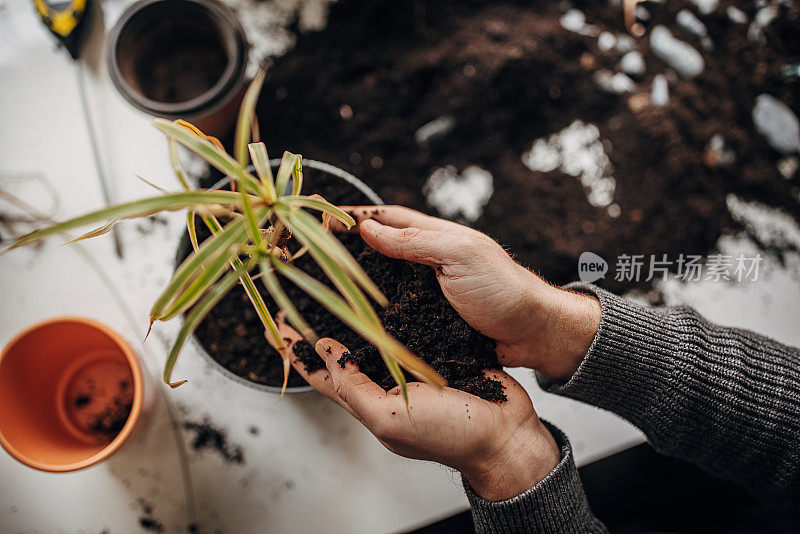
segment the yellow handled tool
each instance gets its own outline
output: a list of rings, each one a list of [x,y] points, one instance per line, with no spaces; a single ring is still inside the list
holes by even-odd
[[[36,10],[45,26],[56,36],[74,59],[78,58],[82,37],[83,22],[87,7],[88,0],[71,0],[67,2],[49,4],[44,0],[33,0]]]

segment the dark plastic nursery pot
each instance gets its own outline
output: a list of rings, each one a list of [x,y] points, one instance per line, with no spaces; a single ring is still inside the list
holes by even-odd
[[[138,109],[155,116],[187,120],[208,134],[221,137],[231,129],[247,84],[246,75],[248,45],[241,25],[229,9],[213,0],[144,0],[134,4],[123,13],[110,33],[107,42],[107,61],[111,79],[124,98]]]
[[[341,180],[343,187],[350,187],[354,188],[364,195],[371,202],[377,205],[384,205],[382,199],[366,184],[351,174],[330,164],[303,158],[303,168],[318,171]],[[235,373],[224,366],[213,357],[202,343],[193,334],[191,342],[210,365],[228,378],[238,383],[258,390],[280,394],[282,387],[264,384],[250,380]],[[180,264],[189,253],[191,245],[187,233],[184,233],[179,246],[175,264]],[[300,393],[314,391],[313,387],[308,385],[286,387],[286,393]],[[223,179],[210,189],[220,189],[228,186],[228,179]],[[281,159],[274,159],[269,161],[272,167],[278,169]],[[250,172],[254,171],[254,167],[249,167]],[[275,359],[279,358],[276,352]]]
[[[22,332],[9,342],[0,354],[0,443],[13,457],[32,468],[52,472],[74,471],[91,466],[106,459],[114,453],[140,429],[151,412],[155,390],[132,347],[113,329],[95,320],[81,317],[60,317],[37,324]]]

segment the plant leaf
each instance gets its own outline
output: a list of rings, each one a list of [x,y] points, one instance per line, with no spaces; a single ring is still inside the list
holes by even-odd
[[[111,206],[62,222],[37,230],[19,238],[7,250],[26,245],[50,236],[84,226],[113,219],[126,219],[142,217],[163,211],[174,211],[186,208],[198,208],[208,204],[238,205],[241,201],[241,195],[226,191],[189,191],[187,192],[172,193]]]
[[[236,181],[241,183],[243,188],[258,196],[264,197],[264,193],[258,181],[251,174],[247,172],[230,156],[211,142],[180,125],[168,120],[159,118],[153,121],[153,126],[201,157],[213,166]]]
[[[69,244],[86,239],[103,235],[111,231],[114,225],[121,219],[118,218],[113,219],[105,225],[101,227],[86,233],[80,236],[63,244]]]
[[[286,196],[280,199],[281,203],[294,208],[308,208],[320,211],[329,214],[344,224],[350,230],[357,222],[348,214],[334,205],[322,199],[309,196],[293,196]]]
[[[292,171],[293,182],[292,185],[292,195],[300,195],[300,191],[302,190],[303,179],[302,162],[302,156],[298,154],[298,161]]]
[[[276,183],[276,192],[279,197],[283,196],[287,186],[296,166],[300,160],[299,156],[288,151],[283,154],[277,174]]]
[[[243,240],[246,234],[243,218],[239,218],[229,223],[225,228],[213,233],[211,237],[205,240],[196,252],[187,257],[176,270],[172,278],[151,309],[150,316],[151,320],[161,320],[165,309],[172,300],[178,296],[180,291],[194,278],[199,270],[210,260],[214,257],[221,254],[227,258],[232,247]],[[231,193],[237,197],[240,193]],[[262,207],[262,214],[267,210]]]
[[[247,268],[243,266],[234,271],[230,272],[217,284],[207,294],[192,310],[185,319],[167,358],[163,374],[163,381],[172,388],[176,388],[188,380],[172,382],[171,375],[179,354],[186,340],[210,311],[228,292],[236,283],[240,276],[248,276],[249,268],[253,265],[249,264]]]
[[[268,259],[263,257],[260,261],[260,268],[262,275],[262,282],[267,290],[281,309],[286,315],[288,321],[303,337],[313,345],[317,341],[318,337],[310,326],[309,326],[286,293],[283,290],[277,277],[274,272],[273,263],[280,260],[270,255]]]
[[[187,211],[187,230],[192,248],[196,253],[199,247],[196,230],[195,222],[195,213],[191,211]]]
[[[292,230],[294,235],[312,256],[315,261],[322,269],[338,290],[345,298],[353,309],[360,314],[363,318],[379,325],[379,319],[367,299],[345,270],[329,255],[328,251],[319,246],[315,241],[307,236],[304,231],[294,227],[292,220],[294,212],[287,214],[289,222],[288,227]]]
[[[307,238],[314,241],[318,246],[324,250],[347,272],[349,276],[361,286],[374,300],[382,306],[388,305],[388,301],[374,283],[338,239],[325,230],[316,218],[301,210],[292,210],[288,218],[291,222],[290,230],[302,233]],[[276,210],[276,214],[282,218],[286,216],[282,210]]]
[[[255,117],[255,109],[260,92],[265,78],[266,70],[262,67],[253,79],[244,95],[239,111],[234,142],[236,160],[241,168],[246,168],[248,161],[248,145],[251,139],[251,125]]]
[[[255,310],[265,329],[265,334],[270,335],[279,351],[285,347],[276,324],[267,307],[262,297],[250,276],[246,274],[240,278],[242,284],[248,297],[253,305]],[[235,268],[237,264],[241,264],[241,260],[236,257],[233,262]]]
[[[192,279],[179,294],[177,294],[166,309],[162,311],[158,319],[162,321],[166,321],[185,311],[201,298],[206,291],[220,278],[228,271],[230,265],[231,249],[222,251],[211,258],[209,262],[205,264],[203,270]]]
[[[187,191],[191,189],[185,173],[182,167],[179,156],[177,143],[173,137],[167,136],[168,145],[170,160],[173,170],[173,171],[181,184]]]
[[[256,171],[270,198],[277,199],[277,195],[270,163],[269,162],[266,146],[262,143],[252,143],[248,146],[252,161],[255,167]]]

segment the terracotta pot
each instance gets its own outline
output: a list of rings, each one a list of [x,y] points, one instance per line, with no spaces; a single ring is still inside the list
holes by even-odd
[[[316,170],[340,179],[345,187],[352,187],[360,192],[373,203],[377,205],[384,205],[382,199],[365,183],[350,173],[332,165],[314,160],[303,158],[303,168]],[[211,356],[205,346],[193,334],[189,340],[212,367],[233,381],[251,388],[271,393],[280,394],[282,390],[281,386],[274,386],[256,382],[240,376],[228,369]],[[176,260],[176,267],[190,254],[191,246],[188,233],[184,233],[179,244]],[[299,386],[290,386],[285,390],[286,394],[312,392],[316,390],[311,385],[303,385]],[[225,177],[210,188],[214,190],[228,188],[229,180]],[[280,166],[281,159],[277,158],[268,161],[275,170]],[[255,168],[251,165],[247,171],[255,173]],[[287,188],[292,187],[290,182]],[[278,358],[277,352],[274,357]]]
[[[45,471],[62,472],[83,469],[106,459],[130,438],[134,429],[141,428],[144,413],[149,409],[155,388],[145,386],[145,374],[135,353],[124,339],[109,327],[92,319],[77,317],[64,317],[51,319],[33,326],[17,335],[0,353],[0,444],[15,458],[28,466]],[[129,402],[130,410],[126,420],[124,414]]]
[[[247,85],[246,74],[248,46],[242,27],[229,9],[214,0],[144,0],[134,4],[123,13],[110,33],[107,42],[107,61],[111,79],[124,98],[140,110],[155,116],[188,120],[210,136],[222,137],[232,128]]]

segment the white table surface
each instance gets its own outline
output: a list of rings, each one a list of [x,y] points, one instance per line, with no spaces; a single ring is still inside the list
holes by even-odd
[[[139,531],[140,499],[147,501],[167,532],[184,532],[188,523],[197,522],[203,532],[329,532],[350,534],[404,531],[467,508],[458,475],[436,464],[408,460],[391,454],[345,412],[315,393],[291,395],[283,399],[232,382],[207,365],[193,347],[185,348],[173,375],[191,381],[175,391],[162,386],[154,414],[145,433],[106,462],[77,473],[49,474],[27,468],[0,451],[0,532],[82,533]],[[54,218],[62,219],[103,205],[77,93],[76,66],[38,23],[27,0],[0,0],[0,188],[19,196]],[[86,315],[108,323],[131,341],[157,383],[176,324],[159,324],[148,341],[141,345],[150,305],[170,276],[183,218],[178,213],[167,218],[167,224],[139,227],[136,222],[119,225],[125,248],[125,261],[118,261],[108,236],[73,246],[61,246],[58,239],[0,256],[0,345],[31,323],[62,314]],[[101,51],[102,28],[94,28],[89,42],[88,90],[101,141],[104,164],[120,201],[152,194],[134,175],[141,175],[167,188],[177,188],[168,163],[164,138],[149,125],[150,118],[131,108],[114,89],[103,66]],[[666,283],[668,301],[692,303],[713,320],[752,328],[799,345],[800,290],[796,257],[784,268],[772,263],[767,277],[748,285]],[[643,441],[641,433],[615,415],[541,392],[528,370],[513,373],[531,393],[540,415],[558,424],[571,438],[579,465],[598,459]],[[210,419],[244,450],[244,464],[227,464],[216,453],[188,451],[189,482],[179,460],[192,435],[172,428],[168,404],[177,421]],[[105,3],[105,23],[108,28],[123,4]],[[745,248],[753,246],[745,240],[728,240],[723,246]],[[800,233],[790,223],[785,231],[796,238]],[[250,425],[260,428],[258,436],[248,433]]]

